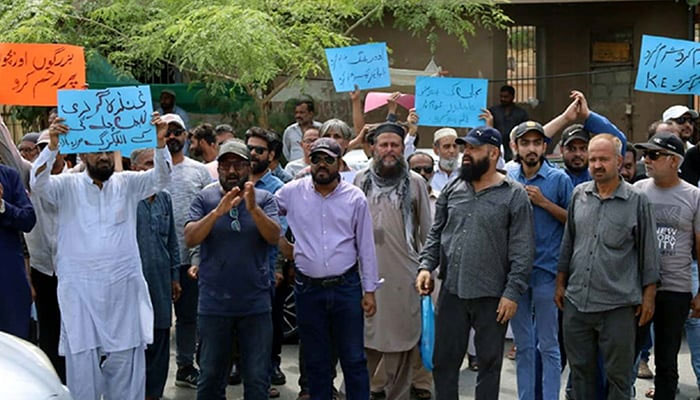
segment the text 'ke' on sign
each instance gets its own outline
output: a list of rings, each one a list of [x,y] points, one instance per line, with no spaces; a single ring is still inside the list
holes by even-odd
[[[62,90],[58,92],[58,114],[69,128],[68,134],[59,136],[59,150],[62,154],[99,152],[120,150],[127,156],[133,149],[155,147],[157,142],[155,127],[150,123],[153,110],[149,85],[95,90]]]
[[[487,89],[488,81],[484,79],[461,78],[427,77],[418,76],[416,80],[415,98],[416,112],[420,116],[419,124],[425,126],[468,127],[476,127],[484,124],[483,120],[479,119],[482,109],[486,108],[487,98]]]
[[[689,41],[655,36],[643,35],[635,87],[636,90],[650,92],[676,94],[700,94],[700,43]]]
[[[57,102],[57,90],[64,89],[81,89],[85,87],[85,64],[83,47],[60,44],[30,44],[0,43],[0,104],[38,106],[55,106]]]
[[[391,85],[387,52],[385,43],[373,43],[339,48],[329,48],[325,49],[327,60],[336,92],[346,92],[353,91],[356,84],[359,89],[367,89],[387,87]]]

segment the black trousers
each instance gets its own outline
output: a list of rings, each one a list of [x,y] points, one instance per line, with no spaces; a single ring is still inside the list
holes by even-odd
[[[31,267],[31,274],[32,284],[36,292],[36,298],[35,303],[39,324],[39,346],[48,357],[62,382],[66,384],[65,358],[58,355],[58,347],[60,335],[60,326],[61,322],[57,296],[57,277],[44,274]]]
[[[470,329],[475,328],[475,344],[479,368],[475,394],[475,400],[498,400],[504,344],[507,324],[499,324],[496,319],[499,298],[491,297],[464,300],[444,289],[439,294],[435,324],[435,345],[433,359],[434,365],[433,374],[436,400],[458,400],[458,393],[460,368],[467,350]]]
[[[283,330],[283,317],[284,295],[283,284],[278,287],[273,286],[274,294],[272,297],[272,312],[273,334],[272,351],[271,355],[272,367],[279,366],[281,362],[281,354],[284,337]]]
[[[678,372],[677,358],[681,344],[684,325],[689,313],[692,296],[690,292],[658,291],[655,298],[654,329],[654,350],[656,373],[654,379],[655,393],[654,400],[672,400],[676,398],[676,391],[679,377]],[[639,328],[638,335],[645,337],[649,332],[651,323]],[[643,341],[637,340],[637,356],[644,345]]]

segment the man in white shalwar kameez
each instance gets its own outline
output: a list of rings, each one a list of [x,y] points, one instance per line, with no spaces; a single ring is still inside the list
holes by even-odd
[[[31,189],[34,194],[56,206],[58,221],[56,267],[58,282],[58,301],[62,316],[59,352],[66,357],[67,384],[75,400],[99,400],[103,395],[105,400],[141,400],[145,398],[145,346],[152,342],[153,312],[146,283],[143,276],[136,237],[136,212],[139,201],[163,189],[169,182],[172,164],[164,139],[167,127],[154,112],[152,123],[157,125],[158,140],[153,169],[145,172],[123,172],[115,174],[112,152],[92,153],[85,155],[86,170],[78,174],[49,175],[56,156],[59,135],[67,133],[69,128],[58,118],[49,128],[50,142],[34,163],[30,178]]]

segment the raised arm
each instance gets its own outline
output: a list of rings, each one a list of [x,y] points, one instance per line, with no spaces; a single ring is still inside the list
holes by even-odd
[[[29,176],[33,165],[22,157],[14,143],[12,136],[1,115],[0,116],[0,159],[2,159],[6,165],[17,170],[20,174],[22,183],[29,190]]]

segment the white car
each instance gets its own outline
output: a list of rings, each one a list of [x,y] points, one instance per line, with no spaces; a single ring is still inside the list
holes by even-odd
[[[0,376],[2,380],[0,387],[0,399],[5,400],[73,400],[68,390],[61,382],[47,356],[37,347],[30,343],[7,333],[0,332]]]

